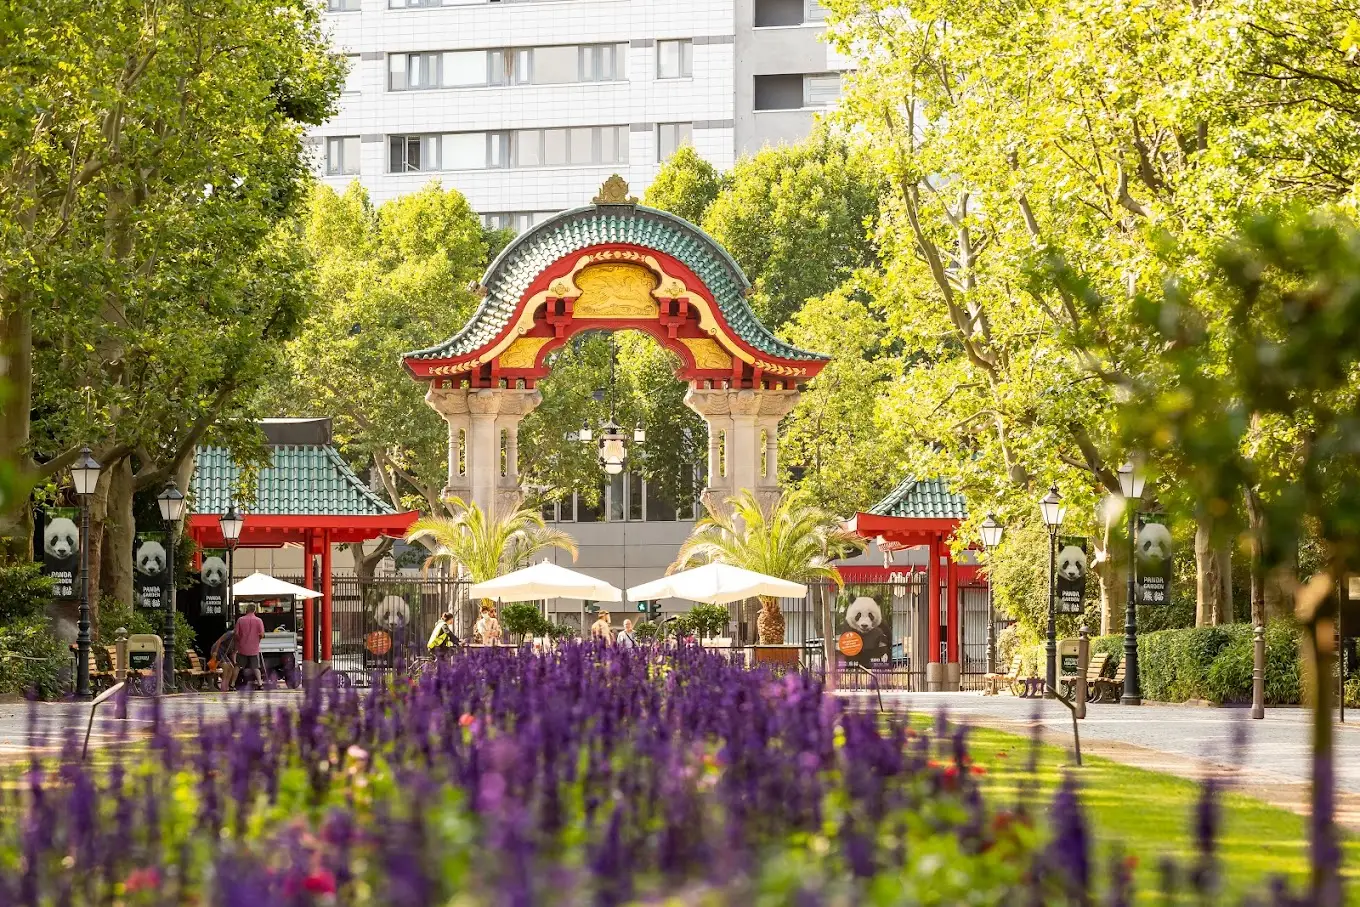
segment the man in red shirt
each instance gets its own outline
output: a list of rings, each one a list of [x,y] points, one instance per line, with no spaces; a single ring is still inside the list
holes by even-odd
[[[258,684],[263,675],[263,668],[260,656],[260,644],[265,632],[264,624],[255,612],[257,607],[253,601],[244,604],[244,612],[235,624],[234,637],[237,652],[236,663],[246,681],[254,685]]]

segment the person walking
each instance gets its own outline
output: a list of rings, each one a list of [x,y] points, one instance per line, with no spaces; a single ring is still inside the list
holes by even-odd
[[[608,612],[600,611],[597,620],[591,625],[591,635],[592,639],[600,639],[608,643],[613,641],[613,639],[610,616]]]
[[[445,612],[435,626],[427,643],[427,649],[436,656],[446,656],[452,653],[461,643],[453,629],[454,615],[450,612]]]
[[[616,644],[623,648],[634,648],[638,646],[638,641],[634,633],[633,627],[633,623],[631,619],[625,619],[623,629],[618,635],[615,640]]]
[[[236,650],[236,663],[242,676],[247,682],[258,688],[263,676],[263,667],[260,652],[260,646],[265,630],[263,622],[256,613],[257,607],[256,602],[245,602],[244,612],[236,623],[234,631]]]
[[[213,645],[210,651],[209,670],[214,671],[221,668],[220,688],[223,693],[233,691],[238,676],[239,670],[235,662],[235,634],[233,630],[227,630]]]
[[[501,627],[490,604],[482,606],[481,615],[474,628],[474,640],[484,645],[494,646],[500,643],[502,635]]]

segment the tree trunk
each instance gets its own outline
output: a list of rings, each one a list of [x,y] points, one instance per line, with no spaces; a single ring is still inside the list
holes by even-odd
[[[124,457],[107,470],[110,477],[105,514],[101,522],[104,533],[104,557],[100,591],[127,605],[134,602],[133,556],[136,530],[133,512],[133,494],[134,480],[130,458]]]
[[[1264,605],[1266,619],[1289,617],[1294,613],[1289,590],[1298,584],[1298,554],[1297,547],[1282,553],[1281,565],[1263,575],[1264,593]]]
[[[1224,610],[1222,566],[1219,549],[1214,545],[1212,536],[1213,518],[1201,512],[1197,518],[1195,541],[1196,579],[1196,626],[1207,626],[1218,625],[1224,622]]]
[[[1123,633],[1125,612],[1127,601],[1127,573],[1125,564],[1120,560],[1109,560],[1102,564],[1102,569],[1097,572],[1101,605],[1101,636]]]
[[[761,606],[757,621],[758,640],[761,645],[779,645],[784,643],[786,622],[777,598],[771,597],[760,597]]]
[[[1236,616],[1233,583],[1233,550],[1230,544],[1224,543],[1219,546],[1217,550],[1220,577],[1222,582],[1221,595],[1222,606],[1221,617],[1221,623],[1236,623]]]
[[[9,385],[0,405],[0,461],[21,469],[29,464],[28,447],[32,401],[32,313],[25,301],[11,293],[0,294],[0,298],[8,312],[0,321],[0,352],[4,358],[4,366],[0,371]],[[0,514],[0,560],[10,562],[31,560],[33,555],[33,516],[28,494],[21,494],[6,503]]]

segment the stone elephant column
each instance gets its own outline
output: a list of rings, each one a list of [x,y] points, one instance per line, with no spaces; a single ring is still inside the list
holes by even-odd
[[[791,411],[799,396],[797,390],[739,389],[708,389],[692,387],[686,394],[685,403],[703,418],[709,429],[709,475],[705,496],[711,503],[718,503],[746,488],[764,498],[769,495],[778,496],[779,488],[777,469],[779,422]],[[719,438],[725,438],[725,458],[719,448]],[[762,444],[761,431],[766,434]]]
[[[520,422],[543,400],[539,391],[516,388],[433,387],[426,394],[427,403],[439,413],[449,425],[448,481],[445,492],[476,504],[489,514],[518,504],[518,433]],[[507,446],[503,469],[501,432],[506,432]],[[460,459],[460,436],[463,449]]]

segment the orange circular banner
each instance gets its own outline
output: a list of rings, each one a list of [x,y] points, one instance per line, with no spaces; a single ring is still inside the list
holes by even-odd
[[[848,657],[853,657],[857,655],[862,651],[863,645],[863,640],[859,633],[852,631],[848,631],[838,636],[838,650],[844,655]]]
[[[381,631],[374,631],[367,634],[365,638],[365,646],[371,654],[380,656],[386,654],[392,650],[392,642],[391,637],[388,633]]]

